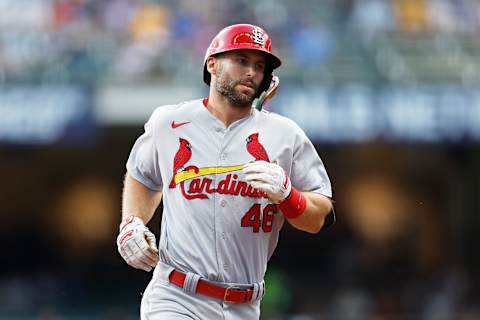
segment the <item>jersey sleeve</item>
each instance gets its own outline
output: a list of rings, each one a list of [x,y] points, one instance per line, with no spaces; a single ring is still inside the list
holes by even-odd
[[[156,126],[157,112],[154,112],[144,127],[145,131],[136,141],[130,153],[126,166],[128,174],[151,190],[161,191],[163,186],[162,178],[160,169],[158,152],[155,141],[157,141],[155,133]]]
[[[332,194],[331,183],[323,163],[313,145],[304,132],[300,129],[298,129],[293,152],[293,162],[290,177],[292,185],[300,191],[313,192],[321,194],[331,198]]]

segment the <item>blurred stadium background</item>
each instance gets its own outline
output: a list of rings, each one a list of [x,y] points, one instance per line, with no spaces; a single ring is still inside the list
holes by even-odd
[[[159,105],[206,96],[208,91],[201,79],[203,56],[211,38],[219,30],[230,23],[247,22],[265,26],[273,39],[274,51],[282,57],[281,88],[269,108],[295,120],[307,131],[325,162],[333,183],[338,217],[337,226],[318,235],[307,235],[286,226],[269,267],[262,319],[463,319],[480,319],[479,258],[477,245],[480,239],[480,0],[264,0],[195,1],[191,0],[0,0],[0,235],[2,246],[0,269],[0,319],[137,319],[141,294],[150,276],[127,266],[116,252],[115,240],[119,218],[121,188],[127,154],[151,111]],[[150,225],[158,235],[159,214]]]

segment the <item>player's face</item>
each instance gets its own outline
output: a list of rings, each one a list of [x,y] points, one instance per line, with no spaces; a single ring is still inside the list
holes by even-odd
[[[217,59],[216,82],[216,88],[218,92],[228,99],[229,103],[233,106],[240,107],[250,107],[257,93],[264,76],[266,61],[263,53],[251,50],[237,50],[220,55]]]

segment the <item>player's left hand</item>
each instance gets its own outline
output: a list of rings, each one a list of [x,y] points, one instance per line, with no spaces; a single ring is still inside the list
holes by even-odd
[[[243,169],[246,181],[254,188],[266,193],[268,197],[273,203],[277,204],[283,201],[291,193],[291,183],[289,178],[284,169],[277,164],[260,160],[246,164]]]

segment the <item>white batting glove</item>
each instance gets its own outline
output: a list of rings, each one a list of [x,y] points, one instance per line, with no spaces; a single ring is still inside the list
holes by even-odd
[[[291,183],[289,178],[284,169],[277,164],[264,161],[261,160],[249,163],[244,166],[243,171],[246,181],[254,188],[266,193],[268,197],[273,203],[277,204],[283,201],[291,192]]]
[[[158,251],[155,243],[156,243],[155,235],[146,227],[140,218],[133,216],[128,216],[120,225],[120,231],[117,240],[117,244],[118,250],[124,260],[132,267],[149,272],[155,267],[159,260]]]

